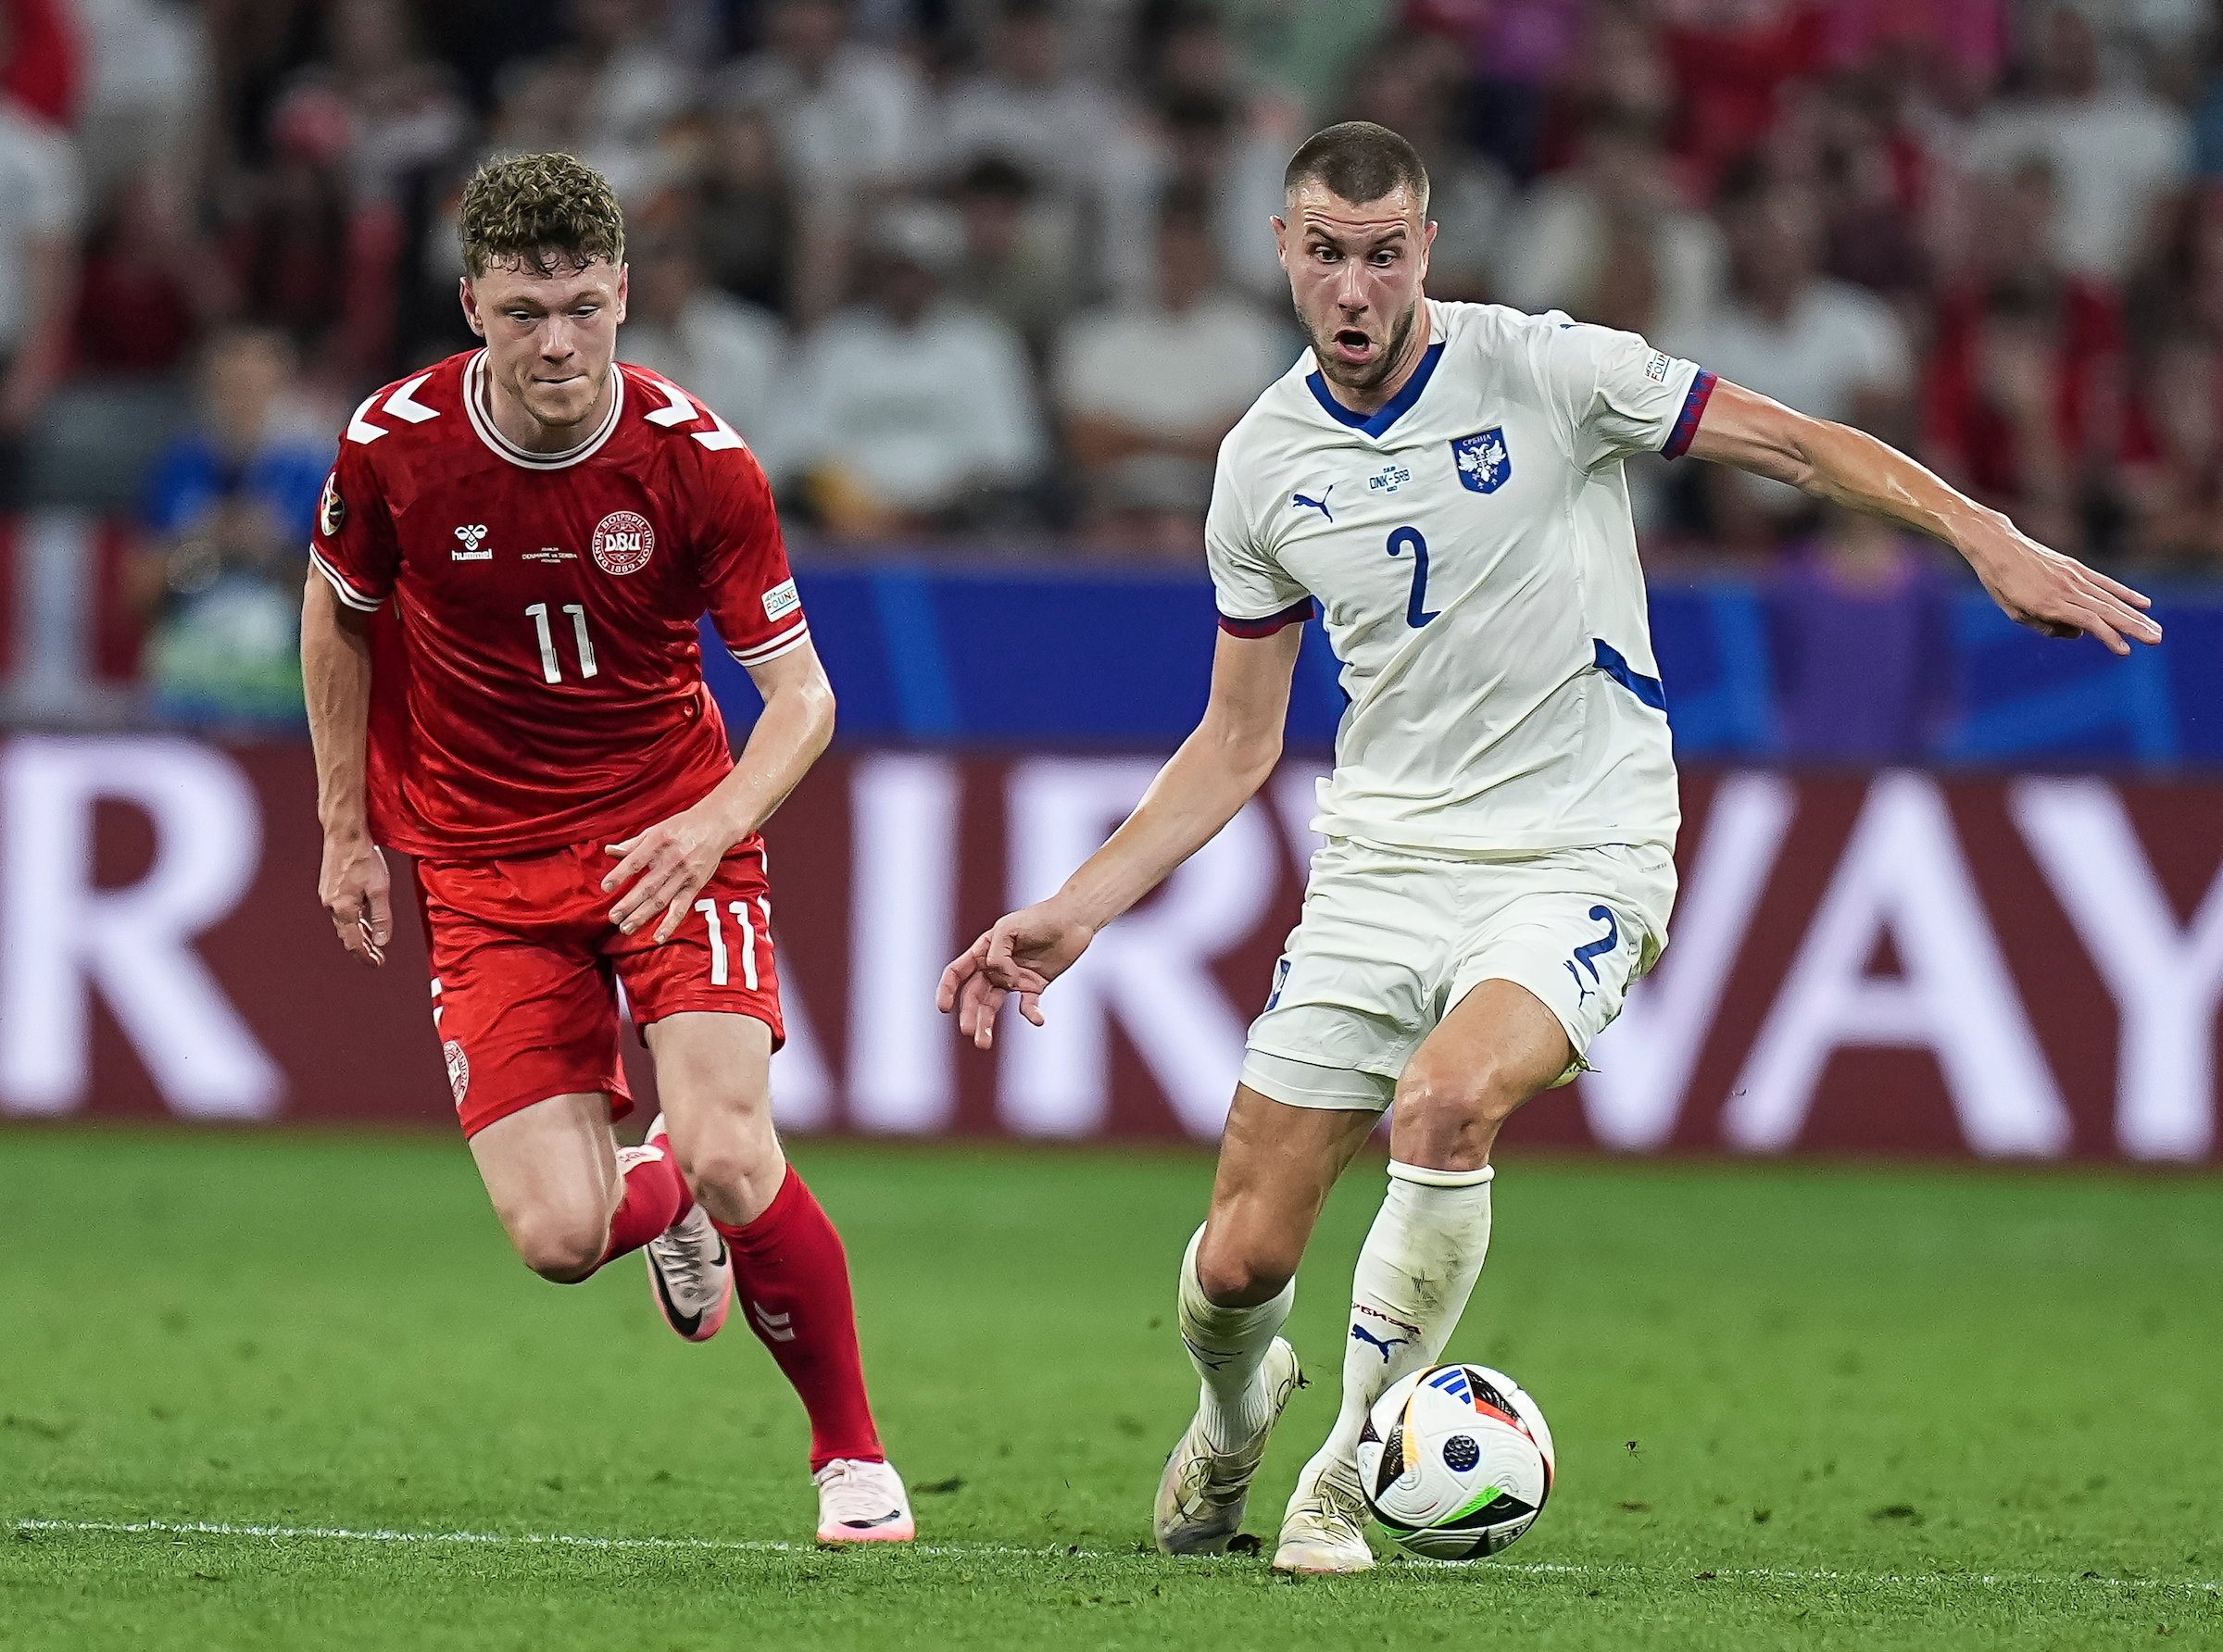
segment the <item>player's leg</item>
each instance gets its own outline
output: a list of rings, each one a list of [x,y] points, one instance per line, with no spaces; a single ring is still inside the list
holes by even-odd
[[[674,1163],[655,1148],[615,1149],[610,1133],[609,1096],[600,1091],[555,1095],[496,1120],[472,1134],[469,1143],[497,1216],[525,1265],[544,1277],[562,1283],[583,1281],[615,1258],[639,1247],[664,1232],[691,1201]]]
[[[543,856],[503,864],[419,862],[416,882],[433,970],[432,1009],[458,1114],[497,1214],[525,1263],[548,1279],[573,1283],[659,1233],[689,1208],[690,1196],[669,1155],[655,1148],[615,1149],[609,1128],[613,1104],[629,1106],[618,1053],[618,1028],[609,968],[550,920],[566,895],[560,867]]]
[[[1181,1336],[1199,1380],[1199,1409],[1166,1464],[1154,1509],[1154,1533],[1162,1551],[1177,1554],[1218,1552],[1239,1529],[1251,1481],[1280,1410],[1299,1381],[1296,1355],[1277,1334],[1293,1304],[1295,1274],[1327,1193],[1376,1121],[1376,1112],[1289,1106],[1244,1084],[1237,1088],[1224,1134],[1210,1211],[1183,1257],[1175,1293]]]
[[[1618,1012],[1628,986],[1659,952],[1674,892],[1674,870],[1666,850],[1618,848],[1567,851],[1527,862],[1464,867],[1445,881],[1446,902],[1462,912],[1464,932],[1442,994],[1449,1009],[1400,1071],[1392,1117],[1390,1185],[1355,1270],[1341,1408],[1328,1442],[1303,1470],[1285,1520],[1275,1564],[1291,1570],[1348,1571],[1370,1566],[1354,1451],[1367,1411],[1390,1383],[1438,1359],[1457,1324],[1483,1265],[1490,1235],[1491,1151],[1503,1122],[1536,1093],[1574,1078],[1590,1041]]]
[[[747,1013],[693,1011],[664,1015],[647,1031],[674,1152],[701,1205],[730,1248],[746,1320],[802,1399],[811,1426],[811,1471],[821,1494],[820,1538],[827,1541],[909,1540],[914,1528],[901,1480],[886,1462],[864,1387],[846,1250],[833,1224],[782,1151],[772,1123],[769,1073],[772,1029]]]
[[[1398,1083],[1392,1120],[1388,1189],[1356,1263],[1343,1366],[1341,1406],[1328,1439],[1301,1473],[1284,1521],[1274,1564],[1289,1571],[1354,1571],[1373,1565],[1355,1466],[1361,1429],[1375,1400],[1397,1379],[1435,1362],[1458,1322],[1485,1261],[1490,1229],[1490,1146],[1500,1127],[1521,1104],[1560,1078],[1574,1056],[1562,1022],[1526,989],[1509,981],[1488,979],[1467,994],[1416,1052]]]

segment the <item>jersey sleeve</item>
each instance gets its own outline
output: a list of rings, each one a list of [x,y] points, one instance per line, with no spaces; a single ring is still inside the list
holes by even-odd
[[[344,606],[367,613],[382,607],[392,594],[400,561],[398,543],[365,444],[343,440],[337,458],[326,480],[317,506],[309,549],[312,566],[329,582]]]
[[[1689,444],[1715,383],[1715,375],[1689,361],[1671,357],[1637,334],[1570,320],[1554,311],[1537,319],[1543,327],[1540,374],[1553,414],[1567,437],[1575,461],[1586,470],[1643,452],[1659,451],[1670,459],[1680,457]]]
[[[770,485],[760,464],[745,446],[720,452],[707,469],[704,485],[707,511],[698,572],[705,602],[720,636],[733,657],[746,668],[760,667],[804,645],[810,631],[786,557]]]
[[[1262,637],[1311,618],[1313,606],[1309,593],[1282,569],[1254,534],[1230,458],[1234,438],[1222,444],[1205,529],[1207,563],[1214,589],[1220,629],[1240,637]]]

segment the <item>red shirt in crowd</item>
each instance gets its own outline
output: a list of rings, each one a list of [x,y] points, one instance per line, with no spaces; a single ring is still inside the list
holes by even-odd
[[[559,456],[519,449],[495,428],[486,407],[484,353],[477,350],[373,394],[351,416],[320,508],[311,558],[347,607],[375,611],[370,774],[372,831],[377,841],[412,855],[454,858],[516,857],[597,839],[614,842],[701,800],[733,767],[724,724],[702,678],[697,620],[708,609],[725,645],[746,666],[760,666],[802,645],[808,637],[765,476],[737,433],[684,392],[646,370],[622,366],[609,416],[590,440]]]

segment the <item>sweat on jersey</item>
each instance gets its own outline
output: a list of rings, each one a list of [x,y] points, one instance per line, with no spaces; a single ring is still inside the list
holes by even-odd
[[[1521,855],[1602,844],[1673,844],[1680,818],[1676,778],[1622,460],[1648,449],[1679,456],[1694,433],[1715,379],[1631,334],[1494,306],[1427,302],[1427,352],[1398,395],[1370,417],[1337,404],[1308,353],[1256,402],[1222,444],[1205,539],[1223,628],[1252,637],[1309,618],[1316,596],[1349,700],[1313,830],[1380,847],[1454,854]]]
[[[734,767],[724,724],[703,680],[697,620],[708,609],[724,645],[744,666],[760,666],[803,645],[808,635],[765,476],[739,436],[718,416],[661,377],[622,365],[609,417],[589,439],[566,453],[543,456],[510,444],[485,414],[484,351],[470,351],[372,394],[351,416],[319,510],[311,562],[348,607],[375,613],[368,768],[374,839],[410,855],[441,858],[515,857],[639,831],[701,800]]]

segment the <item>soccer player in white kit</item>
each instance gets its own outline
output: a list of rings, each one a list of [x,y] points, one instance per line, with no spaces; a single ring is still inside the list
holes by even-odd
[[[1427,301],[1427,178],[1413,149],[1388,129],[1354,121],[1315,134],[1290,161],[1275,234],[1311,351],[1262,395],[1223,444],[1205,536],[1222,627],[1204,718],[1122,828],[1049,899],[1002,919],[944,974],[939,1001],[982,1049],[1008,994],[1040,1025],[1040,994],[1094,937],[1225,825],[1275,770],[1301,626],[1318,600],[1348,695],[1302,912],[1255,1023],[1224,1137],[1210,1212],[1180,1263],[1177,1318],[1201,1384],[1199,1409],[1168,1461],[1154,1511],[1158,1545],[1168,1553],[1218,1552],[1240,1527],[1248,1487],[1299,1370],[1282,1326],[1305,1245],[1330,1186],[1389,1108],[1390,1183],[1357,1264],[1338,1420],[1290,1498],[1274,1560],[1283,1571],[1352,1571],[1371,1567],[1354,1454],[1365,1411],[1388,1383],[1438,1358],[1477,1280],[1490,1232],[1491,1142],[1521,1103],[1580,1071],[1586,1048],[1663,948],[1676,884],[1677,782],[1622,462],[1645,450],[1723,461],[1933,534],[1961,552],[2007,614],[2053,636],[2092,635],[2118,654],[2161,637],[2141,594],[2041,545],[1873,437],[1789,410],[1619,332],[1495,307]]]

